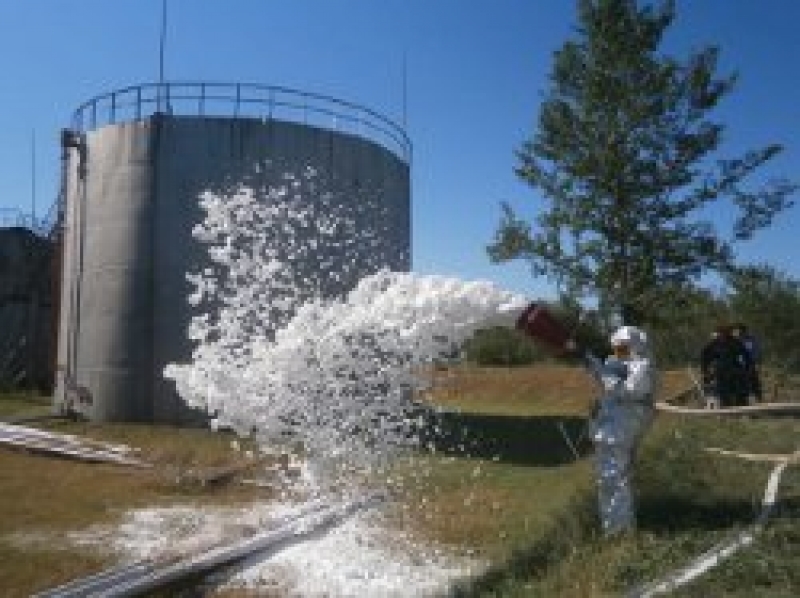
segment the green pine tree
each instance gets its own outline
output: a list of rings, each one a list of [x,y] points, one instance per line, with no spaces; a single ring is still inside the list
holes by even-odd
[[[796,186],[783,178],[750,190],[743,185],[747,177],[782,150],[777,143],[731,159],[713,159],[720,146],[724,126],[710,119],[714,107],[735,87],[736,75],[717,76],[718,47],[705,47],[681,61],[658,51],[664,34],[676,16],[674,1],[642,6],[634,0],[578,0],[578,24],[575,39],[569,40],[555,53],[550,85],[539,115],[538,130],[517,152],[516,175],[541,192],[547,206],[530,225],[504,203],[500,224],[488,251],[493,262],[522,258],[530,262],[534,275],[546,275],[576,296],[593,296],[619,313],[626,323],[636,323],[659,304],[661,285],[681,285],[697,280],[705,271],[726,271],[734,265],[733,245],[770,225],[775,216],[790,205]],[[702,213],[710,203],[729,201],[737,214],[731,231],[722,231]]]

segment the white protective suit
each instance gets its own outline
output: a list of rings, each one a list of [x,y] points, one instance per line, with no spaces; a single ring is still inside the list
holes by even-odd
[[[650,352],[645,332],[633,326],[622,326],[611,337],[612,346],[626,344],[630,349],[630,356],[622,359],[612,356],[603,362],[591,355],[587,357],[588,367],[603,388],[604,394],[598,401],[596,413],[590,424],[590,433],[595,446],[596,471],[600,517],[604,533],[610,535],[635,528],[635,516],[632,483],[632,465],[639,441],[652,422],[654,411],[654,394],[656,383],[656,371]]]

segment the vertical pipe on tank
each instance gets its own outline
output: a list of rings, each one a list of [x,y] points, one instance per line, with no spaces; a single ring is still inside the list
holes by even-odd
[[[80,210],[82,195],[81,189],[85,176],[86,145],[84,136],[71,130],[64,130],[61,137],[62,147],[62,168],[60,221],[61,268],[60,303],[57,344],[56,382],[54,396],[54,408],[59,411],[72,411],[76,384],[75,356],[77,331],[76,307],[76,298],[78,296],[80,251],[79,247],[80,237],[79,230],[81,225]]]

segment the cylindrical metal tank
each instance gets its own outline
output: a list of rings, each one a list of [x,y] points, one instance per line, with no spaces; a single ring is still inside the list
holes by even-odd
[[[47,238],[24,226],[15,226],[8,228],[0,226],[0,389],[37,389],[48,392],[52,391],[52,348],[49,343],[49,339],[52,292],[50,276],[50,268],[53,257],[52,242]]]
[[[192,346],[186,335],[192,312],[186,298],[192,290],[185,275],[211,265],[204,246],[192,236],[192,229],[204,216],[197,199],[204,190],[223,194],[240,183],[279,184],[284,172],[314,168],[326,173],[324,192],[358,201],[370,196],[355,212],[358,229],[374,229],[379,254],[341,267],[348,274],[322,292],[331,295],[343,292],[362,276],[382,267],[403,271],[410,268],[410,144],[401,128],[370,110],[329,98],[280,88],[242,85],[165,84],[133,87],[96,98],[80,107],[72,130],[64,134],[65,161],[62,195],[65,199],[62,289],[55,401],[57,409],[75,411],[95,421],[185,422],[192,417],[162,373],[167,363],[190,361]],[[233,114],[212,114],[212,100],[226,106]],[[312,270],[314,263],[297,264],[298,270]],[[296,112],[287,116],[277,112],[291,108]]]

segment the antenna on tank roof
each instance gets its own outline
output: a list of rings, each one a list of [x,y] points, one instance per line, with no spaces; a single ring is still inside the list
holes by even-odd
[[[35,230],[36,224],[36,148],[35,129],[32,129],[31,134],[31,225]]]
[[[407,58],[407,53],[404,49],[402,64],[402,123],[403,129],[407,129]]]
[[[159,51],[159,75],[157,97],[157,111],[161,113],[162,103],[162,98],[164,83],[164,64],[166,39],[167,17],[167,0],[162,0],[161,28],[160,32]]]

